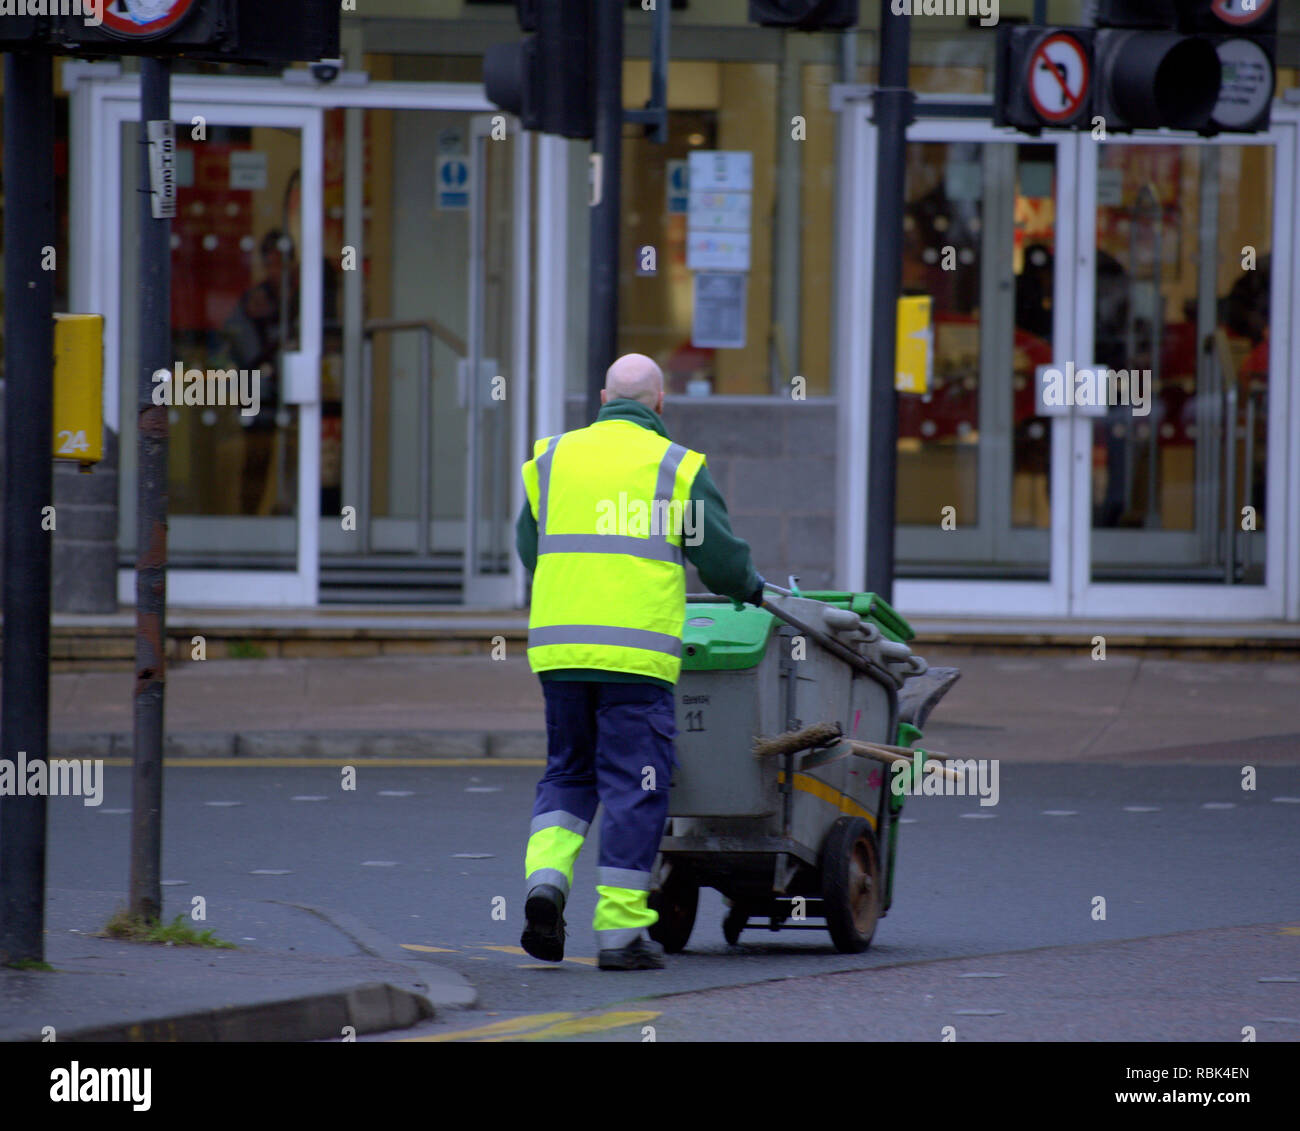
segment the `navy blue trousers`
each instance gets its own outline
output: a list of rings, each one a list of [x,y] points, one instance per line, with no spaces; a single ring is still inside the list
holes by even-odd
[[[676,732],[673,691],[650,683],[544,681],[549,762],[536,790],[528,866],[529,883],[552,882],[567,891],[572,875],[572,860],[602,804],[598,884],[645,893],[665,826],[672,773],[676,763],[674,744]]]

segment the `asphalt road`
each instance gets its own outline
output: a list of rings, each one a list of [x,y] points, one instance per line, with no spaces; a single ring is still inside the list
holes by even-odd
[[[664,971],[614,974],[595,971],[593,933],[595,838],[583,851],[569,908],[569,959],[559,966],[540,966],[518,949],[523,899],[522,859],[537,767],[477,763],[385,768],[358,763],[355,791],[343,791],[339,766],[176,767],[167,769],[164,867],[166,916],[187,912],[196,894],[209,900],[208,926],[237,942],[248,936],[222,930],[222,899],[276,899],[340,910],[406,947],[411,960],[440,962],[464,974],[480,991],[479,1010],[444,1016],[424,1033],[502,1023],[537,1014],[590,1014],[645,995],[675,994],[908,963],[1072,944],[1093,944],[1209,928],[1277,923],[1300,916],[1300,882],[1297,878],[1300,766],[1260,766],[1257,790],[1242,791],[1240,766],[1002,765],[1000,804],[982,809],[974,798],[914,797],[906,805],[893,907],[864,955],[839,955],[821,931],[781,932],[750,928],[734,949],[721,938],[722,897],[706,890],[689,948]],[[62,797],[51,804],[49,883],[54,888],[125,890],[129,839],[129,771],[110,766],[103,803],[98,809]],[[698,1014],[692,1032],[708,1032],[708,1012]],[[1093,913],[1098,895],[1107,901],[1104,921]]]

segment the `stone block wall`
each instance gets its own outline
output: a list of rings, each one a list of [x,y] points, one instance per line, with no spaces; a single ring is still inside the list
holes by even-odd
[[[711,398],[674,398],[665,404],[664,421],[671,438],[706,455],[708,469],[723,496],[736,533],[750,543],[758,570],[773,582],[784,585],[793,572],[804,589],[829,588],[834,570],[836,401],[825,399],[796,402],[775,399]],[[585,405],[578,399],[566,404],[566,428],[578,428],[585,423]],[[703,589],[694,570],[688,568],[688,591]]]
[[[78,465],[56,460],[54,467],[53,498],[55,509],[55,531],[52,552],[52,611],[71,613],[112,613],[118,610],[116,586],[118,515],[118,437],[111,430],[105,429],[105,458],[92,472],[83,474]],[[4,382],[0,380],[0,500],[8,486],[3,481],[4,455]]]

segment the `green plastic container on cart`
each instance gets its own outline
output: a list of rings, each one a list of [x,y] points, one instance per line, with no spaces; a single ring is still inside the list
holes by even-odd
[[[765,654],[770,636],[779,623],[776,617],[765,609],[747,605],[738,609],[731,603],[687,602],[683,641],[682,671],[744,670],[755,667]],[[906,620],[881,598],[872,593],[853,593],[838,591],[804,591],[800,596],[853,611],[876,626],[888,640],[903,643],[911,641],[915,634]]]

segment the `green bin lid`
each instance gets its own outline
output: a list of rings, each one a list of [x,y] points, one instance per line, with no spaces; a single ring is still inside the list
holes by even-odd
[[[763,609],[747,605],[739,610],[730,603],[687,603],[683,639],[682,670],[740,670],[755,667],[762,659],[774,626],[775,616]]]
[[[683,639],[682,670],[741,670],[755,667],[762,659],[778,618],[765,610],[748,605],[738,609],[730,602],[687,602]],[[835,591],[806,591],[800,595],[853,611],[876,625],[888,639],[905,643],[913,639],[914,633],[910,626],[887,602],[871,593],[854,593]]]

